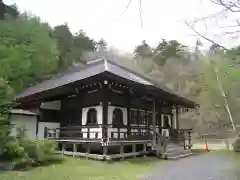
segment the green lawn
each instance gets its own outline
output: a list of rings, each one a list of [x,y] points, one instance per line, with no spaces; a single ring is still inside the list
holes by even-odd
[[[160,162],[160,160],[156,158],[136,158],[126,159],[121,161],[105,162],[90,160],[86,160],[82,158],[72,158],[64,158],[64,161],[58,164],[55,164],[42,167],[34,168],[30,170],[24,171],[18,171],[12,172],[0,173],[0,179],[3,180],[135,180],[139,179],[150,172],[154,170],[154,165],[158,162]]]

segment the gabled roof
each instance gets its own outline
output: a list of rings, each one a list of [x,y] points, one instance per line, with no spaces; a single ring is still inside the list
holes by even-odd
[[[173,96],[178,99],[180,104],[189,104],[188,106],[194,107],[195,103],[179,96],[173,92],[168,88],[165,86],[161,84],[156,83],[155,81],[150,78],[138,73],[134,72],[131,70],[118,64],[118,63],[107,60],[104,58],[98,58],[93,60],[89,61],[85,67],[77,68],[72,68],[72,70],[65,74],[59,77],[54,78],[43,82],[36,85],[27,89],[21,93],[16,96],[17,99],[19,99],[45,91],[66,85],[70,83],[76,82],[93,76],[100,74],[104,72],[108,72],[115,75],[130,81],[149,87],[162,90],[163,91]]]

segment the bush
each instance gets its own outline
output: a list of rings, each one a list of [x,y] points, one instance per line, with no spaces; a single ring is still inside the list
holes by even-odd
[[[17,164],[19,163],[22,164],[22,163],[27,164],[37,164],[48,163],[48,161],[53,160],[52,156],[53,156],[55,150],[56,144],[55,142],[49,141],[40,141],[36,140],[34,141],[22,138],[11,138],[11,140],[7,142],[4,148],[4,150],[0,158],[2,160],[7,161],[11,161]]]
[[[6,159],[8,159],[12,160],[12,159],[24,157],[26,154],[24,147],[20,146],[19,142],[15,139],[14,141],[14,139],[6,143],[2,157]]]
[[[46,161],[49,157],[49,156],[53,155],[54,151],[55,151],[56,143],[51,141],[37,141],[24,140],[21,145],[23,146],[25,151],[32,160],[36,163],[40,163]]]
[[[234,142],[233,147],[235,152],[240,152],[240,138],[239,138]]]

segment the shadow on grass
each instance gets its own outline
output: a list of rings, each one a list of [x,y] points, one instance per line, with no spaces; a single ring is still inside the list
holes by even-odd
[[[116,159],[108,161],[104,161],[104,163],[109,164],[129,164],[140,165],[144,166],[153,164],[161,161],[162,160],[156,157],[151,157],[149,156],[145,157],[139,156],[137,157],[127,157],[123,159]]]
[[[53,156],[45,157],[43,160],[32,163],[24,163],[16,164],[13,170],[16,171],[25,171],[30,170],[34,168],[48,166],[55,164],[60,164],[64,162],[66,160],[61,156],[55,155],[51,155]]]

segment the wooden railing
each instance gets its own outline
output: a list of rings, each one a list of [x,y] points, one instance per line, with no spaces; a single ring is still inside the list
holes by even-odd
[[[48,128],[45,129],[46,133],[46,137],[44,138],[51,139],[67,139],[88,140],[97,140],[102,139],[107,140],[111,139],[112,140],[143,140],[150,139],[150,132],[149,127],[137,126],[130,126],[132,127],[124,126],[102,125],[90,125],[82,126],[70,125],[65,127],[57,128],[52,129]]]

